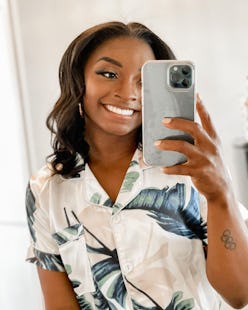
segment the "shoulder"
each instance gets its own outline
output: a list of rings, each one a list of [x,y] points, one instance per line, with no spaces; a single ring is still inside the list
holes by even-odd
[[[27,196],[36,202],[39,207],[47,210],[52,208],[56,209],[57,205],[69,199],[77,199],[71,197],[78,196],[78,193],[83,194],[84,181],[85,177],[83,170],[78,178],[65,178],[59,174],[55,174],[51,167],[47,164],[37,171],[37,173],[31,176],[28,186],[27,191]]]
[[[44,166],[39,170],[38,169],[37,173],[32,175],[29,181],[29,186],[34,196],[39,196],[41,193],[48,185],[51,181],[55,179],[56,175],[55,177],[53,170],[48,164]]]

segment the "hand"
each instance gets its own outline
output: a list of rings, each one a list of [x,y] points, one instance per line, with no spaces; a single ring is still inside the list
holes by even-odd
[[[208,201],[215,201],[221,199],[226,196],[227,193],[232,193],[230,177],[222,158],[221,153],[220,141],[209,115],[198,96],[196,106],[202,125],[192,121],[178,118],[164,119],[163,123],[168,128],[181,130],[190,134],[194,140],[194,145],[191,144],[185,141],[171,140],[161,140],[155,143],[156,147],[161,150],[166,150],[177,151],[185,154],[188,160],[184,163],[170,167],[164,167],[163,171],[167,174],[187,175],[191,176],[193,183],[198,190],[200,192],[206,197]]]

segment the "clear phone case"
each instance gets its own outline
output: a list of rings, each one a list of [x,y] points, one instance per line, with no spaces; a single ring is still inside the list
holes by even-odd
[[[185,155],[181,153],[172,151],[159,151],[154,145],[155,140],[166,139],[185,140],[193,144],[193,138],[186,133],[178,130],[167,129],[162,123],[163,117],[176,117],[193,120],[195,115],[195,68],[193,63],[189,61],[165,60],[147,61],[142,68],[142,123],[143,145],[143,155],[145,163],[149,165],[160,166],[170,166],[185,162],[187,159]]]

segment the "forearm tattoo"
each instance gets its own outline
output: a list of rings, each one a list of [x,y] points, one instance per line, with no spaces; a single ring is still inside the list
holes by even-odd
[[[223,242],[226,249],[230,250],[234,250],[236,247],[236,243],[231,235],[231,231],[229,229],[225,229],[221,237],[221,241]]]

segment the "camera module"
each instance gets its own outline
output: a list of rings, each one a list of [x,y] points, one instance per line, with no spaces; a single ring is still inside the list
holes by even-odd
[[[185,89],[189,88],[192,84],[192,68],[188,65],[182,64],[178,64],[176,65],[172,65],[169,70],[169,79],[170,87],[178,89]]]

